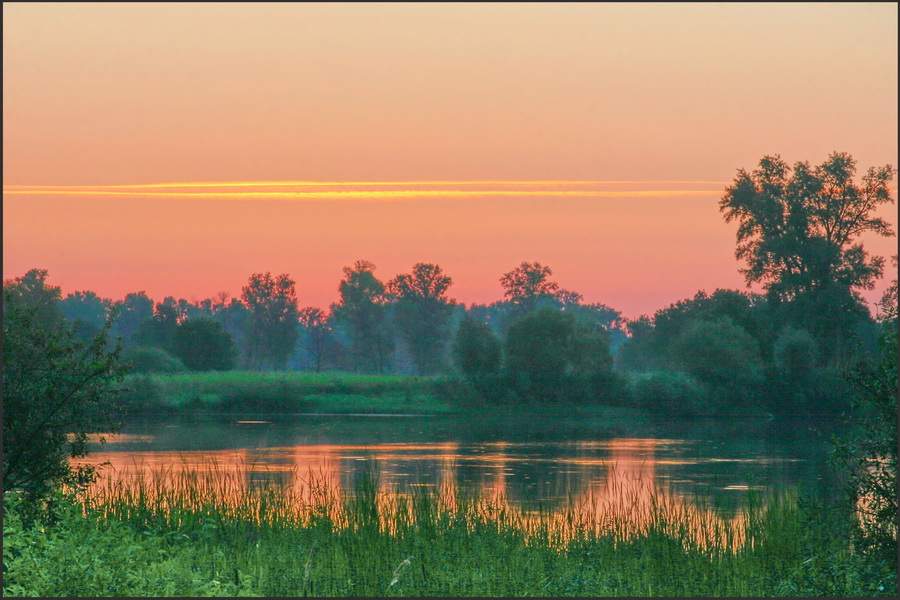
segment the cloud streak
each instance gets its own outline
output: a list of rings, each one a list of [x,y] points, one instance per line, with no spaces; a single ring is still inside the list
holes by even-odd
[[[262,182],[194,182],[87,186],[9,185],[3,188],[5,196],[71,196],[161,198],[197,198],[247,200],[368,200],[381,201],[426,199],[430,198],[553,197],[634,198],[650,197],[705,196],[721,195],[724,182],[710,181],[565,181],[429,181],[353,182],[274,181]],[[688,189],[667,189],[676,186],[694,186]],[[693,189],[713,185],[715,189]],[[666,189],[649,189],[660,186]]]

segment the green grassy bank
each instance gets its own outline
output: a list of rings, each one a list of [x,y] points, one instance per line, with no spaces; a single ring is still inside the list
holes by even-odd
[[[337,496],[311,481],[306,497],[292,486],[250,490],[222,471],[170,477],[148,477],[128,485],[110,482],[75,500],[58,500],[41,521],[29,525],[20,516],[15,496],[4,496],[4,596],[539,596],[895,596],[896,576],[850,552],[844,523],[790,497],[753,502],[742,525],[715,526],[706,520],[688,521],[663,502],[652,504],[644,527],[628,536],[623,518],[614,516],[602,533],[584,527],[584,516],[576,507],[561,515],[538,512],[528,517],[504,504],[492,503],[460,493],[416,491],[404,496],[385,495],[370,477],[358,482],[353,494]],[[724,538],[748,540],[730,550],[715,542]]]
[[[291,413],[314,412],[343,413],[396,413],[441,414],[454,410],[455,405],[438,392],[442,383],[439,379],[404,376],[359,375],[344,373],[321,374],[291,371],[267,372],[228,371],[224,372],[198,372],[162,375],[130,375],[125,382],[125,399],[129,412],[136,414],[146,413],[159,414],[188,412],[233,413]]]

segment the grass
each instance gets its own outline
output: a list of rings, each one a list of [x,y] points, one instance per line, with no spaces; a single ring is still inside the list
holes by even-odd
[[[357,481],[350,493],[337,493],[313,473],[293,473],[302,483],[248,488],[240,473],[214,467],[208,470],[159,472],[102,480],[74,500],[58,500],[46,520],[29,525],[19,517],[15,495],[4,496],[4,595],[37,596],[524,596],[709,596],[896,595],[896,573],[885,573],[850,551],[839,522],[823,518],[815,507],[790,497],[753,500],[737,526],[680,513],[660,497],[643,506],[644,526],[635,528],[624,511],[611,511],[598,529],[578,505],[558,513],[518,511],[500,499],[488,499],[450,488],[383,490],[373,472]],[[723,534],[735,544],[722,544]],[[629,506],[628,497],[616,505]]]
[[[126,399],[132,413],[220,412],[231,413],[300,413],[317,412],[340,413],[396,413],[441,414],[453,411],[454,405],[433,393],[437,383],[434,379],[405,376],[383,376],[336,373],[321,374],[289,371],[267,372],[229,371],[225,372],[203,372],[160,375],[132,375],[126,381]]]

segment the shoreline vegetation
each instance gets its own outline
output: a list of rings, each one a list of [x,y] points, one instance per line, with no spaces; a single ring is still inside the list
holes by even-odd
[[[425,596],[806,596],[896,596],[896,576],[886,565],[866,562],[846,546],[848,519],[792,496],[764,498],[749,492],[747,508],[733,521],[704,518],[702,512],[683,512],[655,493],[647,498],[622,498],[603,511],[600,530],[588,524],[597,522],[596,506],[569,506],[561,513],[514,510],[500,498],[476,497],[462,490],[382,490],[374,470],[357,481],[352,491],[337,495],[311,473],[304,485],[252,487],[215,465],[210,469],[102,480],[87,490],[60,492],[50,500],[42,519],[29,523],[18,510],[16,494],[4,495],[4,595],[9,596]]]
[[[474,412],[479,414],[529,411],[542,414],[619,413],[710,418],[718,416],[773,418],[763,403],[740,406],[723,413],[720,406],[687,402],[679,372],[621,373],[617,385],[619,394],[615,401],[607,397],[598,398],[596,402],[546,403],[519,397],[507,402],[488,403],[462,379],[452,374],[427,376],[361,374],[342,372],[285,371],[224,371],[130,374],[124,379],[121,408],[124,419],[173,416],[227,414],[270,414],[274,415],[323,414],[379,414],[443,415]],[[820,406],[818,410],[799,413],[778,413],[785,418],[806,414],[823,415],[836,414],[832,407]],[[654,401],[648,402],[644,396],[652,396]]]

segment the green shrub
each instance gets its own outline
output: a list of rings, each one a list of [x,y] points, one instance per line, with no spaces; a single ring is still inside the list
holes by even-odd
[[[186,370],[184,363],[161,348],[149,346],[135,346],[123,352],[122,357],[124,361],[131,366],[131,372],[138,374],[163,373],[178,373]]]
[[[707,413],[709,409],[707,392],[704,387],[688,374],[677,371],[653,371],[648,373],[634,374],[631,383],[631,394],[634,402],[639,406],[648,410],[665,414],[675,414],[694,415]]]

